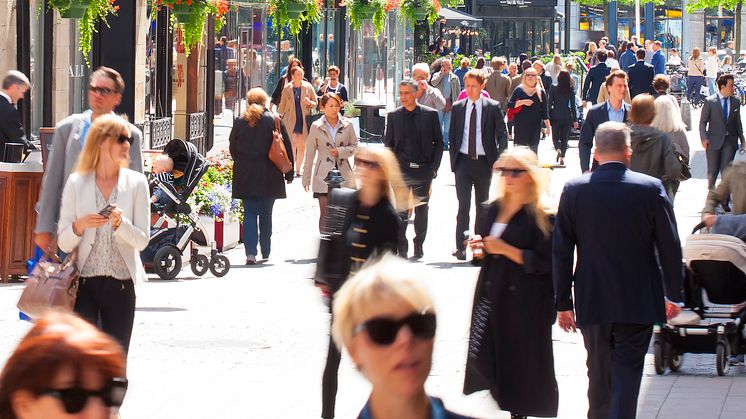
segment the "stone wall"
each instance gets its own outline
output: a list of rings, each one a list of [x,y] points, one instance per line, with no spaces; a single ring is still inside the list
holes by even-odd
[[[0,61],[0,76],[10,70],[16,68],[16,19],[15,6],[16,0],[0,0],[0,57],[4,57]]]

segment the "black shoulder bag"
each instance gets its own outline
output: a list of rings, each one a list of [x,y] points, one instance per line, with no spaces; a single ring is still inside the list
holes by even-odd
[[[346,279],[349,273],[351,264],[345,237],[345,233],[350,223],[357,206],[357,191],[353,189],[341,188],[334,188],[329,190],[327,210],[324,228],[322,232],[317,260],[317,269],[314,277],[315,281],[329,286],[331,292],[336,292]]]

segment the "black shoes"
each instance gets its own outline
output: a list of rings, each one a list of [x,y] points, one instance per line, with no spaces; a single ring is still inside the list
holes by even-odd
[[[463,261],[466,260],[466,253],[465,249],[459,249],[452,253],[453,257],[454,256],[459,260]]]
[[[731,209],[729,205],[730,204],[724,203],[721,205],[724,212],[729,213],[731,212]]]
[[[424,255],[422,244],[419,244],[415,243],[414,246],[414,258],[419,259],[423,257]]]

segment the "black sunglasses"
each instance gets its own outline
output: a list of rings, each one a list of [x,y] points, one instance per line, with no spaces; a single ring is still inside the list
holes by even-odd
[[[395,341],[399,331],[403,325],[408,326],[414,337],[421,339],[430,339],[434,337],[436,329],[436,318],[435,314],[429,313],[414,313],[400,320],[395,320],[383,317],[379,317],[368,320],[363,323],[356,326],[354,332],[356,334],[365,329],[368,335],[373,342],[379,345],[390,345]]]
[[[100,87],[91,85],[89,85],[89,91],[94,92],[92,93],[97,93],[105,97],[106,97],[114,93],[116,93],[116,91],[112,89],[104,87]]]
[[[64,406],[65,410],[68,414],[74,414],[78,413],[84,409],[90,397],[99,397],[107,407],[121,407],[127,390],[128,382],[126,378],[113,378],[107,386],[100,390],[92,391],[77,387],[62,389],[53,389],[42,393],[42,395],[48,395],[56,398],[60,400]]]
[[[376,169],[380,168],[380,164],[377,162],[372,160],[368,160],[359,158],[354,158],[355,166],[357,166],[366,167],[370,169]]]
[[[520,175],[527,172],[527,170],[525,169],[516,169],[500,168],[495,171],[505,176],[507,176],[511,177],[516,178],[520,177]]]
[[[117,143],[119,144],[123,144],[126,142],[128,142],[131,146],[133,142],[133,138],[132,137],[128,137],[124,135],[120,135],[117,139]]]

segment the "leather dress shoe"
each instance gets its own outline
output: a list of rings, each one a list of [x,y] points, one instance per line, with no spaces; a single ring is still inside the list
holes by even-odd
[[[414,257],[420,259],[418,258],[422,258],[424,255],[423,248],[422,244],[419,244],[415,243],[414,246]]]
[[[459,249],[452,253],[452,255],[456,257],[459,260],[466,260],[466,251],[461,249]]]

